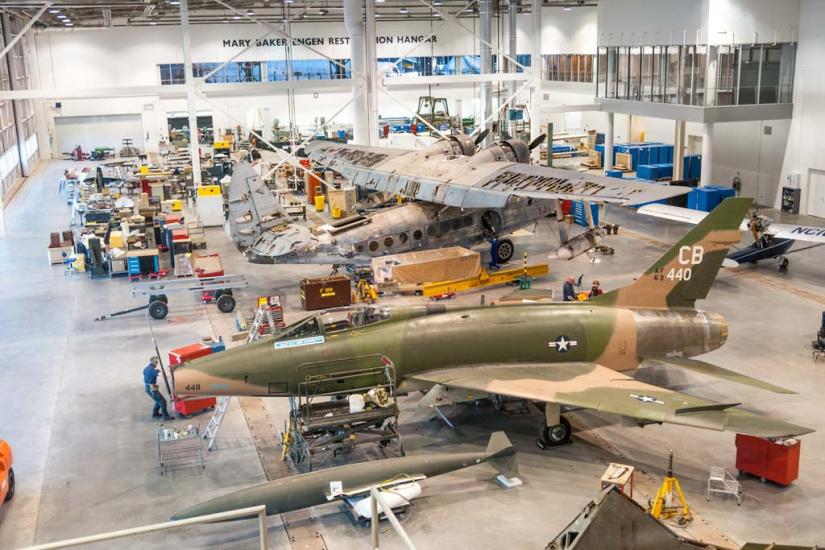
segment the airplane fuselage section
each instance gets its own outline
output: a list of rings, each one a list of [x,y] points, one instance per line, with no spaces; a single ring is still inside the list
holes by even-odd
[[[274,340],[268,339],[197,361],[175,373],[178,393],[213,395],[298,395],[308,379],[323,380],[331,392],[346,390],[348,382],[336,379],[341,373],[382,361],[393,366],[398,383],[405,389],[404,380],[418,372],[476,365],[546,364],[580,362],[596,363],[620,372],[638,368],[639,357],[662,357],[674,354],[690,357],[717,349],[726,341],[728,325],[720,315],[699,311],[614,308],[575,304],[523,305],[476,308],[419,306],[390,311],[388,318],[365,326],[326,325],[324,314],[309,317],[305,326],[290,333],[290,327]]]

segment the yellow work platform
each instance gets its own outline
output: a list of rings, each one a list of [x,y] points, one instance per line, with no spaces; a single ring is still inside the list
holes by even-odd
[[[550,272],[548,264],[536,264],[489,273],[482,269],[478,276],[464,279],[424,284],[420,288],[424,297],[431,297],[451,293],[456,293],[479,288],[516,282],[526,274],[530,279],[546,275]]]

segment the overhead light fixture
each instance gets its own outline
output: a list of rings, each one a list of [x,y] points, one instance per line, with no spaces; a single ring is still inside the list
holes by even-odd
[[[234,14],[232,18],[232,19],[237,20],[238,20],[242,17],[238,14]]]
[[[63,22],[67,24],[72,22],[71,19],[67,19],[69,18],[63,20]]]
[[[572,9],[572,7],[570,6],[566,6],[562,9],[565,11],[571,11]]]
[[[376,13],[375,16],[377,18],[381,17],[381,14],[380,13]]]
[[[283,3],[286,4],[291,4],[295,1],[293,0],[283,0]]]
[[[56,16],[58,17],[56,18],[61,19],[65,19],[68,17],[64,14],[60,14]]]
[[[51,9],[50,8],[49,13],[53,14],[57,14],[61,12],[60,11],[59,9]]]
[[[151,21],[150,20],[149,25],[154,26],[158,25],[156,21]]]
[[[73,27],[74,25],[73,23],[69,22],[64,24],[66,25],[64,26],[69,27]]]
[[[444,3],[444,1],[442,0],[433,0],[432,3],[433,6],[442,6]]]
[[[326,8],[322,8],[318,10],[318,14],[322,16],[324,16],[328,14],[329,13],[327,9]]]
[[[404,7],[402,7],[399,9],[399,13],[407,15],[409,12],[408,8]]]
[[[255,15],[255,13],[252,9],[248,9],[246,12],[246,16],[250,17]]]

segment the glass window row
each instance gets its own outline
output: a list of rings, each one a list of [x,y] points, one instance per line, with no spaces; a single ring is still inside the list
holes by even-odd
[[[779,44],[731,45],[706,46],[700,45],[627,47],[623,46],[600,47],[597,60],[597,97],[703,106],[792,103],[793,78],[796,50],[796,43]]]

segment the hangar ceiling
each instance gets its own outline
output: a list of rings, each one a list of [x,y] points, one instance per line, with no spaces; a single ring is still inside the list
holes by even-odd
[[[179,0],[74,0],[70,1],[56,1],[35,25],[39,28],[60,28],[169,25],[179,24]],[[309,21],[343,21],[343,0],[223,0],[224,3],[248,15],[269,22],[282,22],[286,19]],[[468,4],[470,0],[428,0],[429,7],[416,0],[375,0],[377,16],[384,20],[428,20],[441,18],[435,10],[454,13]],[[249,22],[244,16],[226,8],[214,0],[189,0],[190,20],[192,24],[238,23]],[[7,13],[27,20],[43,6],[43,1],[27,0],[6,0],[0,4],[0,13]],[[595,5],[597,0],[544,0],[544,5],[566,9]],[[465,17],[476,16],[478,7],[476,1],[461,14]],[[520,3],[519,11],[525,13],[530,11],[530,0],[513,0]],[[496,4],[499,11],[507,11],[507,0],[499,0]]]

